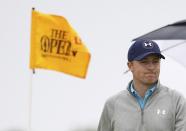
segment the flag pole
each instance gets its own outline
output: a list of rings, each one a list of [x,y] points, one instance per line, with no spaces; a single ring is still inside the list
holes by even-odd
[[[29,96],[28,101],[28,105],[29,103],[28,108],[28,128],[27,126],[28,130],[27,128],[28,131],[32,131],[31,127],[32,121],[32,91],[33,81],[33,77],[35,73],[35,69],[32,69],[32,72],[30,74],[30,79],[29,90],[29,94],[28,98]],[[33,7],[32,10],[33,11],[36,9]]]
[[[29,103],[28,108],[28,131],[32,131],[31,127],[32,119],[32,91],[33,81],[33,77],[35,73],[35,69],[34,68],[30,74],[30,82],[29,86],[30,84],[29,89],[29,100],[28,105]]]

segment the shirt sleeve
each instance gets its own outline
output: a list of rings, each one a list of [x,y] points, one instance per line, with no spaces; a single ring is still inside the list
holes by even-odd
[[[102,112],[98,127],[97,131],[113,131],[112,120],[112,118],[114,110],[113,103],[112,103],[109,101],[107,101],[104,106],[104,108]]]
[[[177,98],[177,102],[174,104],[176,104],[176,108],[175,121],[175,131],[186,131],[186,100],[183,96],[179,95]]]

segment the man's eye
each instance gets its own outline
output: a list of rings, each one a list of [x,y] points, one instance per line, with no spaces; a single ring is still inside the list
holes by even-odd
[[[141,61],[141,63],[148,63],[148,61]]]
[[[159,63],[159,60],[155,61],[152,62],[154,63]]]
[[[145,64],[151,63],[156,64],[157,64],[161,61],[157,60],[153,61],[148,61],[142,60],[144,61],[140,61],[140,63]]]

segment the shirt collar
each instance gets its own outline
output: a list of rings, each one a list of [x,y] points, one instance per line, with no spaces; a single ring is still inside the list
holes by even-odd
[[[135,96],[138,94],[133,85],[133,81],[131,81],[131,83],[129,85],[128,89],[131,94]],[[149,95],[153,94],[153,93],[157,87],[157,83],[159,82],[156,82],[156,83],[149,87],[149,89],[145,92],[148,93]]]

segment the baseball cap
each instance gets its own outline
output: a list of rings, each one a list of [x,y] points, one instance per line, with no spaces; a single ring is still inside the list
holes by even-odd
[[[139,39],[141,40],[136,40],[131,46],[128,51],[128,61],[132,61],[135,60],[139,61],[151,54],[154,54],[160,57],[161,58],[165,59],[165,58],[161,53],[160,49],[158,45],[155,41],[149,40]]]

